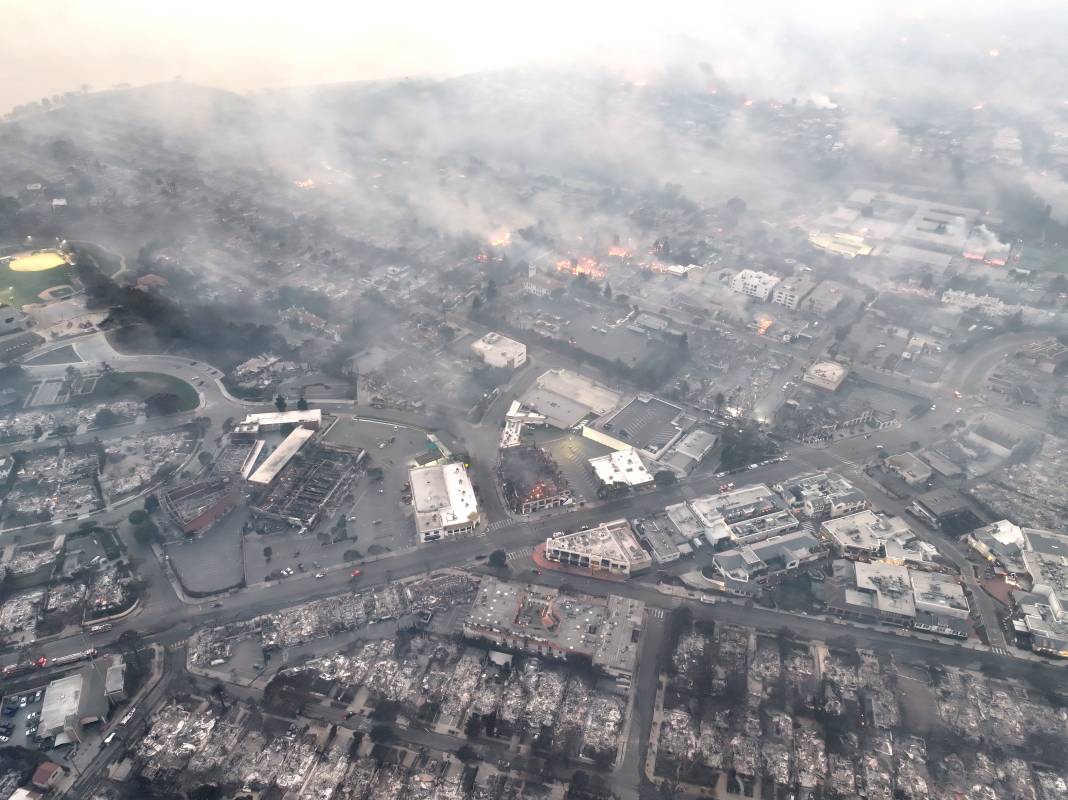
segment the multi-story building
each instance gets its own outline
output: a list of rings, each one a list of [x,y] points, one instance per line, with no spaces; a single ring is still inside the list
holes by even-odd
[[[524,344],[494,332],[491,332],[471,343],[471,349],[489,366],[506,369],[517,369],[526,362],[527,350]]]
[[[813,364],[806,370],[803,376],[803,382],[831,392],[836,391],[844,381],[848,374],[848,369],[844,365],[831,361],[821,361]]]
[[[796,310],[807,295],[815,288],[816,282],[806,276],[795,276],[785,279],[775,286],[772,295],[772,302],[786,307],[792,310]]]
[[[409,476],[417,534],[423,543],[475,532],[481,523],[481,518],[474,490],[464,465],[459,463],[448,463],[414,468],[409,471]]]
[[[779,277],[763,272],[744,268],[731,279],[730,287],[733,292],[766,301],[779,281]]]
[[[546,558],[552,561],[597,572],[603,571],[626,576],[648,569],[652,564],[652,557],[643,549],[626,518],[601,524],[594,528],[573,533],[556,533],[546,540],[544,553]]]
[[[830,472],[820,472],[800,475],[776,485],[775,489],[796,513],[800,513],[811,519],[827,519],[856,513],[867,508],[869,504],[867,498],[847,480],[838,473]]]

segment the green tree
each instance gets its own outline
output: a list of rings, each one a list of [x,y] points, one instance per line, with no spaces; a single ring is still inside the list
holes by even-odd
[[[108,408],[101,408],[94,416],[94,426],[100,428],[110,427],[116,425],[119,421],[119,417],[115,412]]]
[[[160,532],[157,526],[153,522],[149,521],[135,527],[133,533],[135,541],[144,546],[148,546],[157,542],[160,537]]]
[[[274,404],[278,412],[284,412],[287,407],[287,403],[284,397],[280,394],[278,394],[275,399]]]
[[[143,524],[149,520],[149,516],[147,512],[143,510],[138,509],[131,512],[128,516],[128,521],[135,526]]]
[[[303,395],[299,397],[297,405],[298,410],[302,411],[306,411],[308,408],[308,401]]]
[[[654,476],[654,482],[659,487],[664,487],[676,484],[678,480],[676,473],[670,470],[658,470]]]
[[[489,565],[496,568],[503,568],[507,566],[507,553],[502,549],[493,550],[488,558]]]
[[[263,549],[263,555],[266,561],[270,561],[273,555],[273,549],[269,546],[265,546]]]

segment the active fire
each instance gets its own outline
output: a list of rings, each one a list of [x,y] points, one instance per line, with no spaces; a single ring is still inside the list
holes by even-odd
[[[305,179],[301,180],[298,180],[294,182],[297,188],[304,189],[308,189],[313,188],[315,184],[314,180],[310,179]]]
[[[558,272],[566,272],[576,276],[583,275],[597,279],[602,279],[606,276],[606,272],[593,257],[584,257],[580,259],[573,258],[569,259],[563,259],[556,262],[555,267]]]
[[[608,248],[608,256],[625,259],[630,257],[630,253],[626,248],[616,245]]]
[[[510,230],[502,229],[490,235],[489,242],[492,247],[508,247],[512,242]]]

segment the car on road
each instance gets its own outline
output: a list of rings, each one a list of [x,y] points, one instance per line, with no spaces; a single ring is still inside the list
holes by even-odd
[[[212,603],[210,607],[214,609],[219,608],[221,608],[223,604],[221,602],[217,601]]]
[[[959,407],[955,409],[955,413],[958,414],[962,413],[963,409],[964,408]]]
[[[5,735],[0,735],[0,743],[5,743],[9,741],[9,736]]]
[[[355,569],[350,573],[350,577],[353,578],[359,577],[362,573],[360,569]]]
[[[115,738],[117,734],[117,731],[112,731],[104,738],[103,743],[105,746],[110,744]]]
[[[326,573],[324,572],[319,572],[315,574],[315,578],[318,579],[322,579],[326,577]]]
[[[294,570],[290,567],[286,567],[281,570],[280,574],[286,577],[292,576],[294,574]]]

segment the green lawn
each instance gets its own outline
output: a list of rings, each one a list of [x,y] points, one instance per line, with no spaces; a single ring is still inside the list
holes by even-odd
[[[71,283],[72,270],[68,267],[61,267],[35,272],[14,272],[6,263],[0,264],[0,301],[15,306],[19,306],[30,303],[42,302],[38,296],[40,292],[52,287]]]
[[[175,377],[158,373],[134,372],[112,372],[101,376],[95,386],[92,396],[95,401],[120,400],[131,400],[144,401],[162,396],[173,396],[174,400],[166,404],[166,408],[156,410],[155,415],[184,412],[197,408],[199,401],[196,389],[185,381]],[[149,414],[154,415],[150,409]]]

